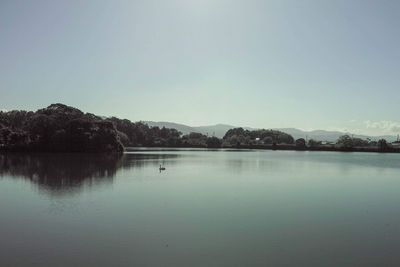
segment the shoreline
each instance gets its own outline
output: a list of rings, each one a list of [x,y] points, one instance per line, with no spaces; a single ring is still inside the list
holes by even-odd
[[[400,148],[388,148],[384,150],[380,149],[377,147],[365,147],[341,148],[324,146],[318,147],[297,147],[293,145],[252,145],[250,146],[222,147],[187,146],[131,146],[125,147],[123,151],[116,152],[114,151],[107,152],[103,151],[96,152],[92,151],[57,151],[34,149],[28,149],[19,147],[17,148],[8,148],[0,147],[0,153],[35,153],[58,154],[81,154],[116,155],[120,155],[126,152],[155,151],[177,151],[181,150],[192,151],[217,151],[221,150],[232,151],[242,151],[261,150],[284,151],[294,151],[323,152],[352,152],[375,153],[400,153]]]
[[[207,147],[170,147],[126,147],[124,152],[129,152],[152,151],[172,151],[176,150],[199,151],[216,151],[220,150],[235,151],[242,151],[261,150],[284,151],[293,151],[326,152],[352,152],[375,153],[400,153],[400,149],[396,149],[390,148],[386,150],[381,150],[377,148],[359,147],[348,149],[329,147],[313,147],[299,148],[294,146],[286,145],[278,145],[274,147],[272,146],[250,146],[228,147],[221,147],[217,148]]]

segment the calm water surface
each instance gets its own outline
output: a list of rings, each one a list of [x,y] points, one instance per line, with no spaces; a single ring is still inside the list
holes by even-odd
[[[393,154],[266,151],[143,151],[126,153],[122,158],[84,155],[0,155],[0,266],[240,266],[400,266],[400,155]],[[164,164],[166,170],[159,173],[158,164]]]

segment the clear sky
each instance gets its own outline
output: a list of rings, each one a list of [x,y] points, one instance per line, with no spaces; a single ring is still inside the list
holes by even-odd
[[[22,109],[35,110],[55,102],[61,102],[99,115],[112,115],[133,120],[170,121],[192,125],[203,125],[220,123],[256,127],[295,127],[303,129],[339,129],[369,134],[400,133],[399,103],[400,65],[400,1],[336,0],[293,1],[213,0],[73,1],[10,1],[0,0],[0,109]]]

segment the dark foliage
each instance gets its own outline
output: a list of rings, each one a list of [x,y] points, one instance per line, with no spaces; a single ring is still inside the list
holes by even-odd
[[[308,142],[308,146],[311,147],[317,147],[322,145],[322,142],[321,141],[317,141],[313,139],[310,139]]]
[[[210,148],[220,148],[222,144],[222,142],[219,138],[215,137],[208,137],[207,140],[207,147]]]
[[[154,127],[150,127],[146,124],[139,122],[134,123],[126,119],[119,119],[115,117],[112,117],[105,120],[112,122],[117,130],[121,140],[125,146],[181,146],[181,138],[180,140],[181,133],[175,129],[164,128]]]
[[[302,149],[306,148],[306,142],[304,138],[300,138],[296,140],[295,143],[296,147],[300,149]]]
[[[386,151],[390,148],[389,147],[386,140],[384,139],[380,139],[378,142],[378,146],[380,151]]]
[[[274,130],[260,130],[250,131],[239,128],[232,129],[227,132],[222,140],[216,137],[209,137],[200,133],[192,133],[185,135],[175,129],[151,127],[141,122],[132,122],[126,119],[120,119],[115,117],[104,118],[88,113],[84,113],[78,109],[61,104],[53,104],[48,107],[34,112],[20,111],[0,112],[0,150],[25,151],[72,152],[118,152],[129,146],[166,147],[195,147],[208,148],[231,147],[278,147],[283,148],[284,145],[293,146],[294,140],[292,136],[283,132]]]
[[[207,136],[200,133],[196,133],[192,132],[192,133],[182,136],[182,146],[189,147],[207,147]]]
[[[353,140],[349,135],[344,135],[340,137],[339,138],[336,143],[336,146],[339,148],[346,149],[350,149],[354,147]]]
[[[19,150],[61,152],[121,152],[123,148],[118,136],[117,132],[112,123],[102,120],[101,118],[89,113],[85,114],[80,110],[61,104],[53,104],[46,108],[41,109],[36,112],[16,111],[6,112],[0,113],[0,122],[1,148],[5,150]]]
[[[228,147],[231,146],[238,146],[261,145],[265,145],[274,144],[272,145],[281,144],[294,144],[294,138],[290,135],[286,133],[280,131],[274,130],[266,130],[264,129],[251,131],[240,128],[235,128],[227,131],[227,132],[223,138],[224,142],[223,145]]]

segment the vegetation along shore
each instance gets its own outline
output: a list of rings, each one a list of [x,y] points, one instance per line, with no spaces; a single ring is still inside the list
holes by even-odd
[[[167,147],[208,148],[228,148],[318,151],[348,151],[371,152],[400,152],[400,141],[390,143],[383,139],[374,141],[368,139],[354,138],[349,135],[343,135],[335,142],[326,142],[318,140],[300,138],[296,140],[290,135],[282,131],[261,129],[255,130],[246,130],[242,128],[235,128],[228,130],[222,138],[215,137],[193,132],[185,135],[173,128],[157,127],[151,127],[142,122],[131,122],[130,120],[113,117],[105,118],[89,113],[85,113],[78,109],[62,104],[57,103],[36,111],[16,111],[0,112],[0,151],[62,152],[94,152],[121,153],[125,147]]]

